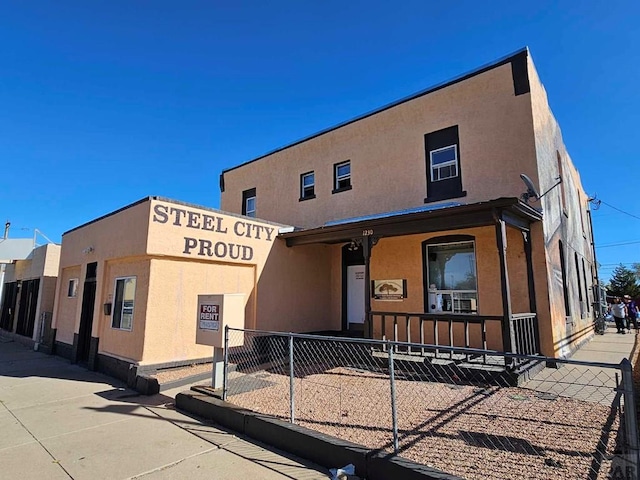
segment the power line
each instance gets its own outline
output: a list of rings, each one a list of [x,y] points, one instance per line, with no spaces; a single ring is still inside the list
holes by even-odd
[[[601,245],[596,245],[596,248],[603,248],[619,246],[635,244],[639,244],[640,240],[635,240],[637,241],[632,241],[609,244]]]
[[[599,200],[600,202],[617,211],[624,214],[637,219],[640,220],[640,217],[622,210],[602,200]]]

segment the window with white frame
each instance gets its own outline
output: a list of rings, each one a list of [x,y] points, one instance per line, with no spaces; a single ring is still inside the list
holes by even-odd
[[[477,278],[475,250],[474,241],[458,242],[426,245],[425,260],[428,272],[428,312],[437,314],[442,312],[464,314],[478,314]]]
[[[78,282],[78,278],[73,278],[69,280],[68,287],[68,297],[75,297],[77,296]]]
[[[445,147],[430,151],[431,179],[434,182],[458,176],[458,168],[457,145],[450,145]]]
[[[253,188],[248,190],[243,191],[243,195],[242,214],[251,217],[256,217],[256,190],[257,189]]]
[[[300,196],[300,200],[304,200],[308,199],[315,198],[315,175],[313,171],[301,175],[301,183],[300,188],[301,192]]]
[[[347,190],[351,188],[351,174],[350,161],[345,161],[334,165],[334,188],[333,193],[340,192],[340,191]]]
[[[136,277],[116,278],[112,323],[112,328],[124,330],[132,330],[132,326],[135,300]]]

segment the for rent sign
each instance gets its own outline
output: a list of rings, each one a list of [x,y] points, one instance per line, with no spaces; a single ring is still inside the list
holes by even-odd
[[[220,312],[220,304],[200,304],[200,310],[199,325],[201,329],[208,330],[219,331],[220,327],[220,320],[219,316]]]
[[[224,333],[226,326],[238,329],[245,328],[245,305],[246,303],[244,294],[208,294],[206,295],[198,295],[197,314],[196,344],[212,346],[218,348],[223,348],[225,344]],[[243,335],[235,332],[229,340],[229,346],[235,346],[242,345],[244,340]]]

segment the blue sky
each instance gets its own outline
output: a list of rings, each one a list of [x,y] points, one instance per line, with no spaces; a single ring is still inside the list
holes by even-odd
[[[0,189],[0,220],[11,220],[11,237],[32,237],[35,228],[57,243],[64,231],[151,194],[214,207],[219,207],[219,172],[276,148],[497,59],[528,45],[586,192],[604,201],[593,217],[602,276],[606,279],[616,264],[640,262],[640,164],[637,146],[640,105],[640,62],[636,61],[640,37],[640,1],[445,2],[421,1],[392,2],[196,1],[35,1],[0,1],[0,161],[3,183]]]

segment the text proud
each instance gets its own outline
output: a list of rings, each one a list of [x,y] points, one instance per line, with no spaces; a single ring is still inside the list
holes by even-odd
[[[183,237],[184,243],[183,254],[217,258],[223,260],[229,260],[252,261],[254,254],[253,247],[242,242],[243,239],[253,239],[267,241],[273,241],[275,228],[257,224],[240,219],[230,221],[229,217],[203,213],[186,208],[160,204],[154,205],[152,221],[156,223],[165,224],[197,230],[208,231],[235,238],[225,241],[221,240],[216,241],[200,238],[196,235]]]

